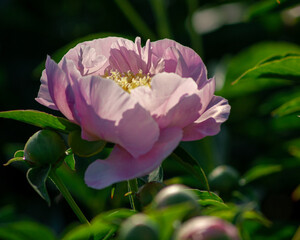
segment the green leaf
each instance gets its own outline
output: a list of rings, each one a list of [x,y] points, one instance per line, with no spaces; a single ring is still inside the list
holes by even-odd
[[[212,192],[197,190],[199,189],[193,189],[189,191],[192,191],[196,194],[199,199],[198,201],[201,206],[204,207],[211,206],[224,207],[226,208],[227,206],[220,197],[216,194]]]
[[[123,222],[123,221],[136,213],[137,212],[131,209],[125,209],[125,208],[123,209],[112,210],[107,212],[102,213],[94,218],[91,222],[93,224],[94,224],[98,222],[104,222],[118,226]]]
[[[261,164],[252,168],[248,171],[246,173],[243,177],[241,181],[241,184],[244,185],[257,179],[274,173],[279,172],[282,170],[282,166],[278,164]]]
[[[1,224],[0,227],[0,239],[11,240],[42,240],[40,239],[47,240],[55,240],[56,238],[51,230],[45,226],[35,222],[29,221],[17,221],[19,222],[15,222],[6,224]]]
[[[199,164],[198,161],[193,158],[186,150],[179,146],[174,151],[171,156],[173,158],[178,162],[191,174],[197,179],[205,184],[206,187],[208,191],[210,190],[209,187],[208,181],[204,171],[203,170]]]
[[[37,193],[50,205],[50,200],[46,187],[46,181],[50,172],[51,168],[51,165],[45,165],[47,166],[43,166],[34,168],[30,168],[27,173],[27,179],[30,184]]]
[[[224,203],[222,199],[216,194],[212,192],[204,191],[196,189],[191,189],[190,192],[191,190],[194,194],[198,195],[196,196],[201,200],[212,200],[217,201],[223,203]]]
[[[74,171],[76,170],[75,165],[75,161],[74,154],[67,154],[65,158],[64,159],[65,162],[70,169]]]
[[[290,57],[285,57],[278,60],[269,61],[258,65],[250,69],[242,74],[233,84],[233,86],[229,87],[223,89],[225,95],[234,96],[239,96],[267,89],[279,87],[284,86],[289,86],[300,83],[300,56],[288,56]]]
[[[299,112],[300,110],[300,97],[298,97],[296,98],[291,100],[282,105],[278,108],[273,111],[272,114],[274,116],[276,116],[281,117],[292,113]]]
[[[244,211],[243,218],[246,220],[253,220],[261,223],[267,227],[271,226],[272,223],[265,217],[260,213],[255,211],[246,211],[245,213]]]
[[[274,56],[283,55],[290,53],[300,53],[300,47],[294,44],[289,43],[285,42],[261,42],[250,47],[242,51],[238,54],[230,61],[226,74],[226,80],[225,85],[230,87],[230,84],[248,70],[254,67],[261,62],[266,59],[268,59]]]
[[[131,216],[135,214],[135,211],[128,209],[117,209],[119,210],[114,210],[102,213],[94,218],[90,223],[90,225],[81,225],[69,231],[63,238],[63,240],[71,240],[101,239],[110,239],[109,237],[113,235],[117,230],[118,226],[126,219]]]
[[[152,210],[146,213],[157,222],[160,229],[160,239],[163,240],[167,240],[171,239],[171,237],[175,229],[177,223],[181,222],[186,215],[192,211],[194,211],[193,207],[189,204],[184,203],[182,204],[178,204],[174,206],[170,206],[166,208],[159,210]]]
[[[52,129],[67,133],[79,129],[79,126],[75,124],[64,118],[59,117],[46,113],[34,110],[12,110],[14,111],[10,111],[0,112],[0,117],[3,118],[11,119],[19,121],[43,128],[52,128]]]
[[[281,158],[280,163],[276,163],[276,159],[267,159],[266,158],[267,162],[255,166],[246,172],[242,178],[240,184],[243,185],[248,184],[248,183],[263,177],[279,172],[283,171],[283,170],[300,166],[300,160],[293,158],[289,159],[282,159]]]

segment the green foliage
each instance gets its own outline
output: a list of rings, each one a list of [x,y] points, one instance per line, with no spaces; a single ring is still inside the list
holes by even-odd
[[[64,118],[53,116],[53,115],[38,111],[34,110],[14,110],[12,111],[0,112],[0,117],[3,118],[11,119],[27,123],[38,127],[45,128],[49,128],[60,131],[66,133],[79,129],[79,126],[71,122]]]
[[[1,239],[10,240],[37,240],[41,239],[48,240],[54,240],[58,239],[56,238],[51,230],[43,225],[32,221],[17,221],[15,222],[3,224],[0,225],[0,237]]]
[[[30,168],[27,172],[27,179],[30,184],[37,193],[50,205],[50,200],[46,187],[46,182],[48,178],[48,176],[51,170],[51,165],[49,164],[50,165],[45,165],[38,167]]]

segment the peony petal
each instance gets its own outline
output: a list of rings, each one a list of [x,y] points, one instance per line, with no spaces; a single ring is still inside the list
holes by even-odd
[[[136,157],[149,151],[157,140],[159,135],[159,129],[156,123],[152,118],[148,111],[144,109],[125,91],[114,82],[112,80],[94,76],[86,76],[79,80],[74,88],[76,99],[75,99],[78,118],[83,131],[82,136],[88,140],[93,140],[102,139],[119,144],[134,156]]]
[[[116,145],[108,158],[104,160],[97,160],[90,165],[87,169],[85,175],[85,181],[88,186],[98,189],[101,189],[110,185],[117,182],[143,176],[149,173],[158,167],[162,162],[176,147],[179,143],[181,139],[182,135],[182,130],[178,128],[169,128],[162,131],[158,140],[150,151],[144,155],[140,156],[139,158],[135,158],[131,155],[123,148],[117,145]]]
[[[197,86],[193,79],[189,78],[184,78],[172,73],[161,73],[153,76],[151,83],[151,89],[147,87],[139,87],[132,90],[131,94],[145,109],[149,110],[151,114],[159,124],[160,128],[162,128],[174,126],[182,128],[195,121],[200,116],[199,112],[201,108],[201,102],[198,93]]]
[[[183,129],[183,141],[189,141],[198,140],[206,136],[210,136],[215,135],[220,131],[220,125],[228,119],[230,111],[230,106],[227,100],[221,97],[214,96],[211,101],[204,113],[193,123]]]
[[[46,65],[46,71],[48,82],[48,87],[50,95],[53,101],[57,107],[69,120],[74,121],[73,113],[70,109],[69,102],[73,102],[73,93],[70,84],[66,75],[58,65],[48,56],[47,58]]]
[[[41,104],[54,110],[59,110],[53,101],[50,95],[48,87],[48,81],[46,73],[46,70],[43,70],[41,80],[41,85],[38,93],[38,97],[34,99]]]
[[[154,65],[163,58],[165,67],[164,71],[169,72],[176,72],[177,65],[180,60],[180,65],[184,66],[185,65],[188,69],[182,69],[182,73],[183,73],[182,77],[189,77],[193,78],[196,82],[199,89],[200,89],[207,78],[207,73],[206,68],[202,60],[196,52],[190,48],[182,45],[172,40],[165,39],[150,43],[152,48],[152,62]],[[180,54],[181,58],[179,59],[177,54],[173,53],[175,48]]]
[[[206,81],[205,82],[202,86],[202,87],[197,94],[200,98],[201,99],[202,107],[200,113],[200,115],[205,111],[208,105],[211,101],[214,95],[215,89],[215,79],[213,78],[211,78]]]
[[[150,55],[149,57],[150,51],[149,42],[143,50],[141,47],[141,43],[140,38],[136,38],[135,44],[129,40],[120,38],[117,42],[113,43],[111,48],[109,60],[110,64],[110,69],[117,70],[122,73],[129,71],[131,71],[135,74],[141,70],[145,73],[149,72],[150,65],[149,63]]]
[[[121,38],[117,37],[108,37],[106,38],[102,38],[77,44],[76,46],[68,51],[64,57],[69,60],[73,61],[76,67],[82,74],[86,71],[84,71],[84,65],[86,64],[82,64],[82,48],[89,47],[87,48],[93,49],[96,51],[95,52],[98,65],[96,68],[100,67],[97,71],[92,74],[104,75],[105,73],[106,68],[109,66],[109,62],[107,61],[103,64],[105,59],[109,59],[111,46],[114,42],[116,42]],[[60,67],[62,63],[62,60],[59,64]],[[101,62],[98,61],[101,60]]]

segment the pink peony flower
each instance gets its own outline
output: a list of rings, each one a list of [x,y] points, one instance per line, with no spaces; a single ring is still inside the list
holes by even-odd
[[[221,219],[215,217],[207,216],[202,216],[200,217],[196,217],[189,220],[185,223],[183,225],[179,230],[177,234],[176,239],[181,240],[219,240],[217,239],[224,240],[239,240],[240,238],[237,230],[235,226],[229,223],[228,223]]]
[[[141,48],[141,38],[136,38],[135,42],[126,39],[114,37],[110,37],[81,43],[67,53],[57,65],[49,56],[46,62],[46,68],[42,73],[40,89],[36,101],[52,109],[59,110],[70,120],[80,125],[82,130],[82,138],[88,140],[97,140],[102,139],[116,144],[108,159],[94,161],[88,168],[85,175],[85,180],[88,185],[94,188],[101,189],[113,183],[146,175],[159,166],[166,157],[176,148],[180,141],[190,141],[217,134],[220,130],[220,124],[227,120],[230,111],[230,107],[225,99],[214,95],[215,87],[215,79],[207,79],[206,69],[201,59],[193,50],[174,41],[166,39],[153,42],[147,41],[145,46]]]

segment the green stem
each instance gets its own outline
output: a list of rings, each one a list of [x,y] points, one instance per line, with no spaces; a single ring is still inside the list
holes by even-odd
[[[159,38],[172,38],[171,27],[170,29],[169,19],[167,15],[166,7],[165,4],[166,2],[162,0],[150,0],[150,3],[153,9],[154,15],[155,13],[156,22],[156,26],[158,34],[159,34]]]
[[[115,0],[115,2],[122,11],[123,13],[127,18],[136,30],[141,34],[143,38],[148,39],[155,40],[156,38],[155,34],[154,34],[137,12],[133,7],[128,0]]]
[[[131,207],[134,209],[132,210],[136,210],[138,205],[136,199],[136,195],[138,191],[138,185],[136,177],[135,179],[129,180],[128,181],[128,186],[129,190],[131,193],[129,196],[130,201],[131,205]]]
[[[187,25],[187,29],[191,39],[191,46],[203,59],[204,55],[202,43],[202,39],[200,35],[201,34],[196,33],[193,25],[192,18],[193,15],[196,9],[197,11],[198,7],[198,1],[196,0],[187,0],[186,2],[188,10]]]
[[[84,215],[72,197],[70,193],[60,178],[56,173],[55,170],[51,170],[49,176],[51,179],[55,184],[66,200],[73,211],[75,213],[82,224],[90,224],[89,222]]]

